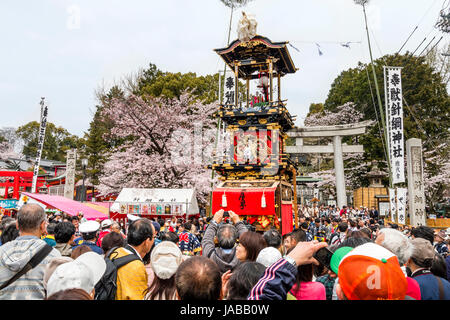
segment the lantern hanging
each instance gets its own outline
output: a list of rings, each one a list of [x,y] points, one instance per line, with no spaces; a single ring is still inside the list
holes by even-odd
[[[222,207],[227,207],[227,200],[225,192],[224,193],[222,196]]]

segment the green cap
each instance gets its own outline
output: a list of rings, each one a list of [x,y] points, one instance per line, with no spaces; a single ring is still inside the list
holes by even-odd
[[[333,272],[337,274],[338,274],[338,269],[340,261],[342,260],[344,256],[354,249],[353,247],[342,247],[340,248],[334,252],[330,261],[330,266]]]

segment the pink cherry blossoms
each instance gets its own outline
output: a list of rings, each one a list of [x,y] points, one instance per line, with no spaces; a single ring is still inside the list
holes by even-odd
[[[124,98],[114,99],[110,105],[103,110],[103,114],[111,119],[115,123],[110,133],[116,138],[126,139],[124,143],[110,151],[109,158],[105,165],[104,175],[100,179],[99,190],[103,193],[118,191],[123,187],[158,188],[195,188],[199,196],[200,200],[204,200],[211,187],[211,171],[204,168],[208,164],[211,148],[211,139],[215,133],[215,122],[212,116],[217,108],[216,104],[203,104],[194,100],[189,93],[184,93],[177,99],[142,97],[131,94]]]

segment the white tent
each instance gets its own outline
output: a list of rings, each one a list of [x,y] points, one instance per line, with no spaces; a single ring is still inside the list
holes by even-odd
[[[194,215],[199,213],[199,209],[195,189],[156,189],[134,188],[123,188],[112,206],[110,210],[116,212],[123,214],[158,215]]]

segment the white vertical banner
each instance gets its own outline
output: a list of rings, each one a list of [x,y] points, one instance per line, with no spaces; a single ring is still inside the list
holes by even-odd
[[[224,87],[224,95],[223,104],[226,106],[233,106],[234,108],[235,102],[235,90],[236,85],[235,80],[235,75],[233,71],[231,70],[226,70],[225,72]]]
[[[387,130],[387,140],[391,170],[392,182],[394,184],[405,182],[405,177],[404,158],[405,154],[403,124],[403,106],[401,74],[401,67],[388,67],[384,66],[384,75],[385,95]]]
[[[416,227],[422,225],[426,225],[426,219],[427,219],[425,207],[426,202],[425,193],[425,188],[423,176],[423,167],[422,144],[422,140],[415,138],[411,138],[406,141],[407,153],[408,190],[408,209],[410,217],[410,225]]]
[[[42,99],[41,102],[41,111],[40,126],[38,136],[37,153],[34,166],[32,184],[31,191],[32,193],[36,192],[37,182],[37,180],[39,173],[40,162],[42,154],[45,137],[46,128],[47,120],[48,109],[47,105],[44,104],[44,99]]]
[[[396,200],[395,189],[391,188],[389,188],[389,192],[390,210],[390,215],[391,221],[395,222],[396,220]]]
[[[73,200],[75,183],[75,179],[76,157],[76,149],[72,149],[74,150],[67,150],[66,167],[66,173],[64,189],[64,197],[68,198]]]
[[[401,224],[405,225],[406,223],[406,205],[407,193],[407,189],[405,188],[397,188],[397,201],[398,219],[398,223]]]

